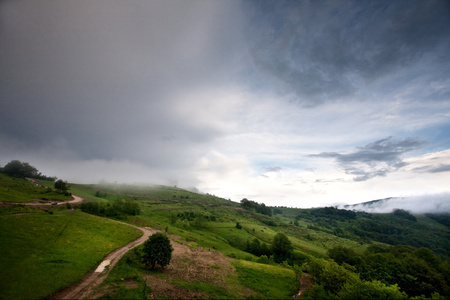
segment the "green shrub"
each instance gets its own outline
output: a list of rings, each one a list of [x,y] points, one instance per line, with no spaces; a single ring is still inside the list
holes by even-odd
[[[408,299],[406,293],[400,291],[397,285],[387,286],[379,281],[371,281],[351,280],[346,283],[339,292],[338,295],[340,299]]]
[[[143,262],[148,266],[154,269],[157,262],[162,268],[163,268],[169,264],[172,256],[173,249],[168,238],[165,234],[161,233],[155,233],[144,243],[144,247],[143,251],[144,253],[143,258]]]
[[[358,277],[354,274],[332,261],[328,261],[324,259],[318,259],[314,258],[307,264],[306,269],[308,273],[312,275],[316,282],[322,286],[327,290],[335,294],[339,292],[342,287],[346,284],[349,279],[355,279]]]
[[[280,263],[291,258],[293,247],[291,242],[285,234],[281,233],[277,233],[273,239],[272,245],[272,249],[271,249],[274,255],[274,261],[278,263]]]

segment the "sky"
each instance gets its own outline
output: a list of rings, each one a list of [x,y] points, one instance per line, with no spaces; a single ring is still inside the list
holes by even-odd
[[[307,207],[355,203],[391,197],[450,199],[450,1],[251,1],[185,0],[129,1],[100,0],[88,1],[5,0],[0,2],[0,166],[14,159],[28,162],[44,174],[76,183],[108,182],[175,185],[237,201],[245,198],[272,206]]]

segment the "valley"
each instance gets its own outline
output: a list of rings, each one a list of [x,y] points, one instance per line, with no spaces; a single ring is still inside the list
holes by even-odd
[[[62,204],[37,207],[25,205],[37,201],[38,186],[24,180],[14,189],[9,178],[0,173],[2,184],[14,195],[25,186],[30,189],[29,196],[21,195],[21,204],[5,201],[6,193],[2,194],[0,214],[2,279],[1,283],[2,299],[71,298],[154,299],[240,299],[244,298],[275,299],[298,297],[312,299],[322,296],[344,299],[345,291],[359,289],[366,285],[365,289],[401,298],[448,296],[449,250],[449,229],[441,219],[448,220],[448,215],[442,215],[438,218],[424,215],[411,215],[401,211],[389,214],[371,214],[333,208],[300,209],[284,207],[264,207],[253,201],[237,203],[213,195],[197,193],[175,187],[163,186],[141,186],[117,184],[89,185],[70,184],[70,192],[85,200],[81,203],[62,203],[68,199],[53,200]],[[103,260],[109,260],[107,254],[141,236],[142,232],[133,226],[166,233],[174,249],[172,260],[166,269],[149,270],[140,261],[142,246],[127,247],[121,259],[112,263],[99,275],[101,279],[80,294],[70,294],[81,279],[91,276]],[[281,234],[287,237],[293,249],[286,257],[273,252],[274,237]],[[336,286],[328,282],[323,272],[348,278]],[[382,271],[380,263],[374,264],[374,258],[384,263],[397,266],[395,271]],[[425,276],[419,279],[417,271],[406,268],[407,260],[410,266],[418,265]],[[52,182],[41,180],[43,185],[51,188]],[[406,274],[409,281],[402,280]]]

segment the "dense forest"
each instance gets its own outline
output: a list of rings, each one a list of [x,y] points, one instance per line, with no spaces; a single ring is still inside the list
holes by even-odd
[[[450,237],[448,231],[449,226],[450,214],[430,214],[415,216],[404,210],[398,209],[388,214],[372,214],[364,212],[359,212],[329,207],[304,210],[298,210],[298,214],[295,217],[296,220],[306,220],[312,224],[308,226],[311,229],[332,233],[337,236],[361,242],[368,243],[372,241],[394,245],[408,245],[416,247],[426,247],[439,254],[450,256]],[[447,230],[441,227],[436,227],[425,220],[433,220],[446,226]]]

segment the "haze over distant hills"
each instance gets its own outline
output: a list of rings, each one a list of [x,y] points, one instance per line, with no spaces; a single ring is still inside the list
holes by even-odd
[[[370,201],[352,205],[339,205],[338,208],[361,211],[365,211],[371,213],[389,213],[396,209],[403,209],[415,214],[432,213],[450,213],[450,194],[444,194],[426,195],[422,196],[400,197],[393,197]]]

